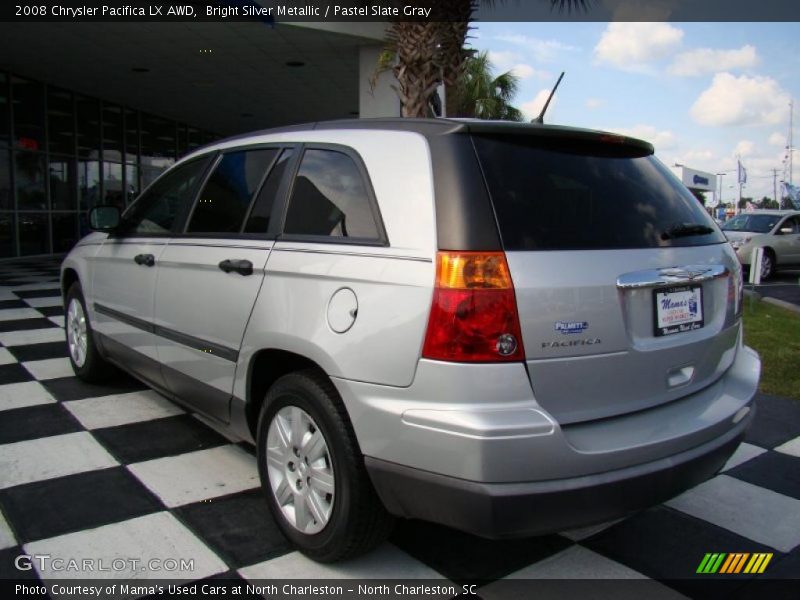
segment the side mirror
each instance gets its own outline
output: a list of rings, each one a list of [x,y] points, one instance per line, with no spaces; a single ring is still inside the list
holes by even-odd
[[[88,217],[90,228],[95,231],[108,232],[112,231],[118,227],[120,223],[121,217],[120,211],[118,207],[109,205],[94,206],[90,211]]]
[[[795,230],[791,227],[783,227],[778,231],[782,234],[792,234],[794,231]]]

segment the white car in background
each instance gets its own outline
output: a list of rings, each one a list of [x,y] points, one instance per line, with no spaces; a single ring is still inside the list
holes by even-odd
[[[777,268],[800,266],[800,211],[761,210],[756,212],[743,213],[725,222],[722,229],[735,251],[743,267],[749,268],[753,249],[760,247],[764,249],[761,268],[761,279],[765,280],[772,276]]]

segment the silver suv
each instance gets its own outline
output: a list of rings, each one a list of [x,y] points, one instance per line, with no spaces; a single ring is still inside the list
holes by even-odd
[[[660,502],[714,475],[738,446],[751,419],[760,369],[759,357],[741,342],[741,265],[720,230],[691,195],[654,156],[651,144],[613,134],[553,126],[438,120],[389,119],[316,123],[236,137],[193,152],[159,177],[121,217],[115,207],[96,207],[89,215],[96,232],[81,240],[61,267],[68,343],[75,373],[88,380],[107,376],[109,363],[124,368],[170,398],[210,418],[256,446],[261,479],[270,508],[282,530],[305,553],[321,562],[340,559],[369,549],[386,535],[393,516],[424,519],[492,538],[527,536],[613,519]]]

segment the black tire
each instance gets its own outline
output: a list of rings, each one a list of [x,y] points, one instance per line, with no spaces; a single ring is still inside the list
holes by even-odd
[[[763,281],[770,279],[774,275],[776,266],[776,258],[774,253],[770,248],[765,248],[763,252],[762,262],[761,279]]]
[[[106,381],[114,372],[114,368],[101,356],[97,347],[85,303],[80,284],[75,281],[68,291],[65,304],[65,334],[67,342],[69,359],[74,372],[80,379],[91,383]],[[71,350],[70,341],[70,308],[73,302],[79,303],[85,321],[86,341],[85,357],[82,364],[78,364]]]
[[[332,562],[353,557],[371,550],[388,536],[393,520],[381,503],[366,472],[363,459],[348,416],[336,389],[327,377],[316,369],[308,369],[283,376],[272,385],[266,396],[257,427],[257,453],[260,478],[271,512],[284,534],[306,555],[319,562]],[[329,519],[320,532],[311,534],[300,531],[283,513],[270,483],[267,462],[267,442],[270,424],[280,409],[290,406],[298,407],[313,419],[325,441],[332,466],[335,485]]]

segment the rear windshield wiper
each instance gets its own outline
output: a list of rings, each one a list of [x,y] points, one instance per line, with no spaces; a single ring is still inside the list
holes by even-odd
[[[712,228],[702,224],[686,223],[682,223],[673,226],[661,233],[661,239],[665,240],[696,235],[705,235],[715,232]]]

